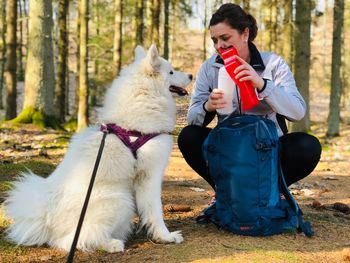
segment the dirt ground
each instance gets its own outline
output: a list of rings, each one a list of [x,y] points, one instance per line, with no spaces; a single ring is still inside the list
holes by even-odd
[[[127,243],[125,252],[112,254],[101,251],[89,253],[83,253],[77,250],[75,262],[238,262],[343,262],[350,253],[345,249],[350,249],[350,214],[344,213],[333,208],[333,203],[340,202],[350,206],[350,178],[349,174],[350,144],[350,124],[342,124],[341,131],[342,136],[332,139],[324,139],[325,129],[325,123],[317,120],[313,125],[313,132],[322,140],[323,150],[321,161],[311,176],[290,188],[305,214],[304,218],[312,222],[315,233],[314,237],[308,238],[300,234],[288,233],[271,237],[245,237],[232,234],[218,229],[212,225],[199,225],[195,223],[195,218],[210,200],[211,189],[200,177],[195,174],[185,162],[175,143],[168,168],[165,174],[162,197],[165,221],[170,230],[182,230],[185,241],[181,244],[157,244],[148,239],[144,233],[135,234]],[[40,131],[31,126],[12,128],[1,126],[0,131],[0,202],[3,202],[3,193],[8,187],[8,181],[12,181],[25,166],[37,173],[44,176],[48,175],[61,160],[65,151],[70,137],[70,133],[47,130]],[[65,262],[67,256],[64,252],[46,247],[18,247],[4,240],[4,231],[8,222],[0,211],[0,262]],[[185,124],[185,116],[188,99],[178,99],[178,123],[176,129],[177,133]],[[171,212],[166,209],[172,205],[185,205],[190,207],[190,211],[184,212]],[[319,202],[322,206],[315,207],[315,201]]]

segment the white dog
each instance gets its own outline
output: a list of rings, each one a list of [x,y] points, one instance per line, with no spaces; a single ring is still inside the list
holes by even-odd
[[[146,142],[142,138],[144,145],[133,152],[116,134],[108,134],[87,211],[78,242],[77,248],[86,251],[97,249],[103,249],[109,252],[123,251],[125,241],[133,229],[133,218],[137,212],[140,217],[141,225],[146,227],[150,237],[157,242],[167,242],[179,243],[184,241],[180,231],[169,232],[163,220],[161,197],[161,187],[163,175],[171,152],[173,140],[171,134],[175,125],[176,106],[170,91],[185,94],[186,92],[183,88],[191,82],[192,75],[175,71],[167,61],[160,57],[154,45],[147,51],[140,47],[135,50],[135,62],[123,70],[106,94],[105,103],[99,115],[101,123],[115,124],[126,134],[130,131],[137,131],[143,134],[151,134],[151,139]],[[100,131],[100,127],[90,127],[73,136],[66,155],[55,171],[46,179],[27,172],[14,185],[5,202],[5,214],[14,220],[7,230],[7,237],[19,245],[41,245],[45,243],[50,246],[68,251],[71,246],[103,133]],[[132,145],[134,137],[127,138]]]

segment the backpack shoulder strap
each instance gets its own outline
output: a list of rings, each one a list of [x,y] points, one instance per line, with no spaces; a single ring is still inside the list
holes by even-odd
[[[284,178],[280,159],[279,162],[279,184],[281,192],[284,196],[294,211],[297,217],[297,228],[298,232],[302,232],[308,237],[312,237],[314,234],[310,223],[306,221],[304,222],[302,218],[303,213],[292,195],[289,190],[287,186],[286,182]]]
[[[288,128],[286,122],[286,118],[282,115],[278,113],[277,112],[276,117],[277,121],[279,126],[283,133],[283,134],[287,134],[288,132]]]

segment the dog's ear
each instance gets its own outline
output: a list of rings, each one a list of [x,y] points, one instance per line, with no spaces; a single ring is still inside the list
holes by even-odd
[[[155,45],[153,44],[152,44],[147,53],[147,58],[149,62],[154,69],[156,69],[160,66],[160,62],[159,55],[158,51]]]
[[[136,46],[134,53],[135,51],[135,61],[138,61],[146,57],[147,53],[145,49],[142,46],[138,45],[137,44],[137,48]]]

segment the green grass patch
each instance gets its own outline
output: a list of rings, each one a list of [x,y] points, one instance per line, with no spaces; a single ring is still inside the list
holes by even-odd
[[[76,118],[72,118],[63,124],[63,128],[67,131],[72,132],[76,131],[77,127],[77,120]]]
[[[25,254],[27,249],[26,248],[22,246],[18,246],[15,244],[10,242],[5,239],[4,234],[0,234],[0,249],[1,253],[6,254],[10,254],[12,258],[12,253],[14,258],[17,256]],[[13,261],[16,262],[18,261]]]
[[[325,144],[322,144],[322,151],[324,152],[325,151],[329,151],[330,149],[329,145]]]
[[[184,127],[183,125],[179,126],[181,125],[176,125],[174,129],[172,134],[173,134],[174,137],[178,137],[179,134]]]
[[[46,148],[67,148],[67,147],[69,143],[70,137],[59,137],[61,138],[54,139],[54,141],[43,143],[41,144]]]
[[[0,181],[0,192],[4,192],[8,191],[11,187],[11,183],[8,181]]]
[[[28,161],[17,163],[8,163],[0,164],[0,182],[9,180],[23,172],[30,170],[36,174],[45,177],[47,176],[57,167],[50,162],[38,161],[31,160],[33,161]]]
[[[308,214],[304,214],[303,217],[305,221],[318,222],[324,222],[337,223],[338,219],[332,215],[328,213],[306,213]]]

